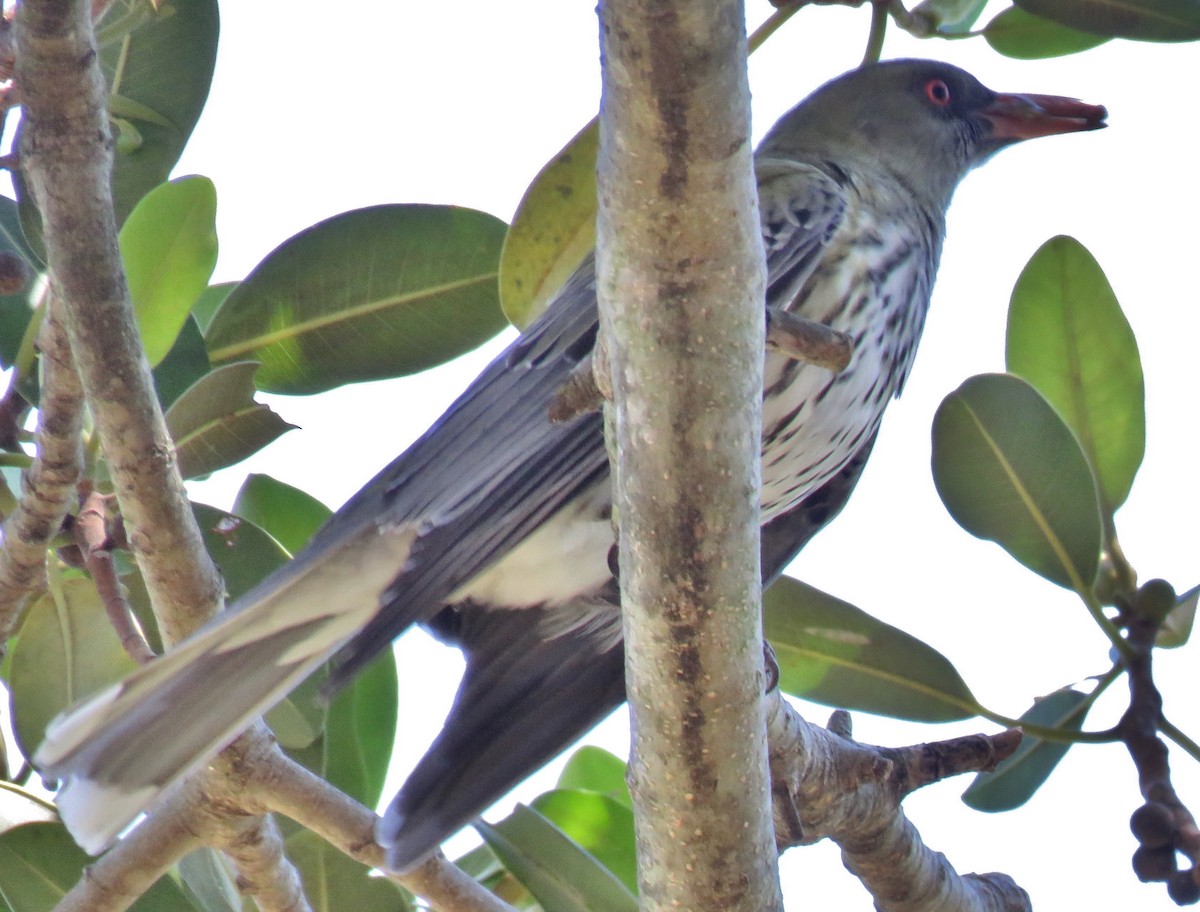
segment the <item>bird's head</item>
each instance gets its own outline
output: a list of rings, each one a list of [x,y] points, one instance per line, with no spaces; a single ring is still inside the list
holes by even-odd
[[[760,146],[760,154],[818,156],[850,168],[860,161],[873,170],[883,167],[926,203],[944,208],[965,173],[1005,146],[1029,138],[1102,128],[1106,117],[1105,108],[1058,96],[996,93],[959,68],[937,61],[899,60],[867,66],[848,73],[826,84],[782,118]]]

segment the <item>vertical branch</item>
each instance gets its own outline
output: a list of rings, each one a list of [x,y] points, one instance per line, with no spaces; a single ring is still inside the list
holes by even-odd
[[[613,393],[612,433],[629,698],[634,728],[630,776],[635,805],[642,901],[648,909],[781,909],[768,793],[759,599],[759,463],[764,322],[764,265],[752,172],[744,10],[738,1],[605,0],[600,6],[603,77],[599,171],[598,280],[603,331],[608,339]]]
[[[22,497],[17,509],[5,521],[0,552],[0,644],[6,642],[16,626],[26,595],[43,584],[46,551],[49,541],[57,532],[75,494],[75,486],[83,467],[81,439],[83,399],[64,328],[60,319],[61,308],[50,295],[47,302],[48,312],[39,333],[38,342],[42,357],[42,400],[38,419],[37,458],[24,477]]]
[[[28,0],[21,5],[17,19],[17,80],[21,87],[24,121],[20,154],[25,176],[34,192],[43,220],[45,246],[55,288],[62,302],[71,345],[86,398],[91,406],[124,518],[167,643],[176,641],[216,611],[222,589],[220,579],[206,552],[191,513],[138,334],[121,265],[111,195],[112,140],[108,129],[107,98],[94,41],[91,4],[83,0]]]

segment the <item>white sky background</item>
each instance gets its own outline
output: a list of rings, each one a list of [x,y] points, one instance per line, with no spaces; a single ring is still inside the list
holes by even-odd
[[[931,643],[953,660],[979,698],[998,711],[1018,716],[1034,697],[1106,669],[1106,643],[1075,598],[1021,569],[998,548],[962,532],[939,504],[929,473],[929,425],[941,398],[974,372],[1002,370],[1004,321],[1009,292],[1023,263],[1043,241],[1060,232],[1077,236],[1102,262],[1137,333],[1145,366],[1148,401],[1148,455],[1118,527],[1126,551],[1144,579],[1163,575],[1181,591],[1200,581],[1195,524],[1200,488],[1193,462],[1197,405],[1192,352],[1197,337],[1196,212],[1200,210],[1194,86],[1200,47],[1120,43],[1054,62],[1020,62],[1001,58],[981,41],[921,43],[892,29],[884,56],[936,56],[967,67],[993,89],[1075,95],[1109,106],[1112,127],[1099,133],[1037,140],[1004,152],[965,182],[952,208],[941,273],[921,353],[903,399],[892,406],[870,467],[844,515],[806,550],[790,571]],[[216,280],[239,280],[280,241],[327,216],[381,202],[438,202],[480,208],[508,220],[532,176],[597,110],[599,83],[596,20],[591,0],[525,0],[516,4],[260,2],[224,4],[220,55],[210,102],[176,173],[204,173],[216,181],[221,255]],[[945,852],[959,871],[1005,871],[1032,892],[1037,908],[1174,908],[1160,885],[1139,886],[1129,868],[1128,815],[1139,802],[1134,771],[1121,747],[1075,748],[1034,802],[1018,812],[991,817],[969,810],[957,799],[967,780],[945,782],[909,799],[907,810],[930,844]],[[268,472],[337,506],[424,429],[496,350],[495,344],[453,365],[403,382],[352,386],[313,400],[268,397],[283,417],[302,426],[245,464],[193,489],[193,496],[227,508],[246,471]],[[859,62],[866,36],[869,11],[813,8],[800,13],[751,60],[756,136],[816,85]],[[411,636],[401,645],[401,731],[395,785],[433,737],[453,691],[459,666],[453,653]],[[805,885],[847,912],[871,909],[870,899],[827,846],[788,852],[781,860],[790,907],[798,909]],[[1160,656],[1158,672],[1172,720],[1199,737],[1194,648]],[[995,728],[982,722],[932,728],[858,715],[855,734],[863,740],[897,745]],[[1175,750],[1176,781],[1186,800],[1200,810],[1200,771]],[[603,725],[593,740],[623,755],[628,747],[623,715]],[[1114,723],[1125,690],[1118,685],[1088,727]],[[554,781],[551,771],[517,794],[527,800]],[[752,25],[769,15],[765,1],[751,2]]]

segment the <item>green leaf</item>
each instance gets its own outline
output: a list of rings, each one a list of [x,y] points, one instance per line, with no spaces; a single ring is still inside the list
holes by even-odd
[[[637,900],[617,877],[537,812],[519,804],[512,815],[494,826],[478,820],[474,825],[484,840],[514,876],[524,884],[546,912],[636,912]]]
[[[1095,481],[1084,454],[1072,432],[1045,399],[1025,381],[1010,375],[987,374],[973,377],[944,399],[934,418],[932,467],[935,485],[950,514],[971,534],[997,542],[1021,563],[1047,579],[1081,593],[1089,591],[1097,574],[1102,538],[1102,526]]]
[[[158,364],[172,347],[195,301],[206,288],[217,260],[216,213],[216,190],[209,178],[192,176],[162,184],[147,194],[132,211],[121,229],[119,242],[131,298],[143,343],[151,366]]]
[[[261,449],[294,427],[265,405],[254,400],[254,378],[258,365],[253,362],[236,362],[218,367],[195,383],[177,399],[166,412],[166,423],[175,443],[181,474],[186,478],[200,477],[237,463]]]
[[[1008,318],[1006,362],[1009,371],[1027,380],[1051,403],[1076,436],[1096,474],[1104,510],[1110,515],[1127,497],[1145,450],[1144,380],[1136,339],[1106,278],[1095,258],[1075,239],[1061,235],[1045,243],[1028,262],[1013,289]]]
[[[626,762],[619,757],[599,747],[586,745],[574,752],[565,765],[557,782],[558,788],[597,792],[607,796],[631,808],[632,804],[626,780]]]
[[[1014,6],[1003,11],[993,18],[983,29],[984,38],[993,49],[1006,56],[1017,59],[1038,59],[1064,56],[1088,50],[1106,43],[1111,38],[1083,32],[1033,14]]]
[[[8,830],[0,835],[0,897],[13,912],[49,912],[82,877],[85,867],[93,860],[78,848],[62,824],[34,823]],[[194,909],[178,886],[168,877],[162,877],[130,907],[131,912],[183,912]]]
[[[327,704],[319,692],[327,677],[323,671],[315,674],[291,695],[290,701],[310,718],[315,714],[318,736],[302,750],[289,751],[295,759],[359,802],[374,807],[380,799],[395,739],[398,698],[398,683],[394,654],[389,648],[375,659]]]
[[[374,807],[380,800],[395,741],[398,703],[398,681],[394,655],[389,648],[369,664],[330,704],[323,736],[326,756],[325,777],[333,785],[369,807]]]
[[[780,668],[780,688],[787,693],[831,706],[919,721],[937,722],[968,718],[975,714],[976,700],[951,663],[933,648],[849,604],[797,580],[782,576],[764,595],[764,633],[773,648]]]
[[[13,647],[10,674],[14,729],[22,753],[28,757],[40,742],[47,724],[58,714],[79,700],[112,683],[135,669],[137,665],[124,651],[90,579],[76,576],[57,581],[30,606]]]
[[[314,710],[306,711],[309,707],[302,706],[294,692],[270,708],[264,715],[264,720],[282,747],[289,751],[296,751],[308,748],[321,736],[321,712]]]
[[[959,35],[968,33],[986,5],[988,0],[924,0],[912,10],[912,15],[933,25],[936,33],[943,35]]]
[[[234,282],[212,284],[202,292],[193,305],[192,314],[200,328],[202,332],[206,332],[214,315],[238,283]]]
[[[630,807],[604,795],[589,791],[558,789],[537,796],[531,807],[560,829],[568,838],[591,855],[617,877],[633,895],[638,891],[635,841],[633,815]]]
[[[118,154],[129,154],[135,152],[141,147],[143,140],[140,132],[132,122],[119,117],[110,117],[110,127],[115,135],[114,148]]]
[[[289,837],[285,843],[287,855],[300,872],[305,893],[313,912],[342,912],[347,909],[356,912],[394,912],[416,908],[412,897],[388,879],[369,876],[370,869],[346,855],[312,832],[302,831]]]
[[[1015,752],[990,772],[978,774],[962,796],[964,803],[977,810],[992,812],[1010,810],[1024,804],[1046,780],[1070,747],[1071,743],[1049,741],[1026,735]],[[1078,732],[1092,704],[1090,696],[1068,688],[1055,692],[1038,701],[1021,717],[1021,721],[1040,726],[1057,728],[1067,732]]]
[[[1190,41],[1200,39],[1200,5],[1193,0],[1015,0],[1016,5],[1030,13],[1078,30],[1106,36],[1165,42]]]
[[[497,299],[496,274],[505,224],[482,212],[448,206],[382,205],[338,215],[300,233],[272,252],[229,296],[215,314],[205,335],[214,363],[255,357],[264,363],[256,379],[261,389],[284,393],[317,393],[346,383],[407,375],[442,363],[478,346],[505,326]]]
[[[109,110],[135,130],[139,138],[136,146],[115,155],[113,181],[114,205],[119,225],[144,195],[167,179],[203,110],[214,70],[219,30],[218,0],[170,0],[156,5],[139,0],[116,0],[98,23],[97,36],[100,47],[100,64],[110,89]]]
[[[1200,585],[1177,597],[1175,608],[1167,616],[1157,634],[1155,645],[1161,648],[1176,648],[1185,644],[1189,639],[1192,631],[1200,593]]]
[[[504,313],[514,325],[524,328],[536,317],[594,247],[597,202],[596,167],[599,130],[594,119],[578,133],[539,173],[523,196],[506,236],[500,261],[499,294]]]
[[[55,807],[52,803],[13,783],[0,781],[0,833],[16,827],[31,823],[56,823],[58,819]]]
[[[220,571],[224,580],[229,601],[235,600],[275,570],[284,565],[289,557],[285,550],[267,533],[249,521],[222,510],[203,504],[193,503],[192,508],[209,554]]]
[[[208,94],[214,68],[219,30],[218,0],[167,0],[158,4],[139,0],[114,0],[97,25],[100,66],[108,86],[113,116],[112,131],[118,143],[113,165],[112,184],[113,203],[117,224],[121,224],[144,195],[167,179],[195,126]],[[40,216],[18,171],[14,178],[23,229],[31,247],[44,257]]]
[[[194,906],[203,912],[242,912],[243,904],[235,882],[236,873],[227,859],[214,849],[205,847],[189,853],[180,860],[177,866],[182,886]]]
[[[41,269],[40,262],[25,240],[16,202],[0,195],[0,367],[9,368],[16,363],[22,340],[34,310],[32,296],[34,282]]]
[[[201,332],[195,320],[189,317],[185,322],[172,348],[153,371],[154,382],[160,403],[164,409],[169,407],[190,387],[212,371]]]
[[[296,554],[308,541],[311,536],[333,513],[330,509],[310,494],[265,474],[249,474],[238,493],[233,508],[233,512],[255,523],[268,532],[292,554]]]
[[[163,127],[172,128],[173,124],[155,110],[132,99],[116,94],[111,94],[109,98],[109,112],[115,118],[119,117],[128,120],[138,120],[158,125]]]

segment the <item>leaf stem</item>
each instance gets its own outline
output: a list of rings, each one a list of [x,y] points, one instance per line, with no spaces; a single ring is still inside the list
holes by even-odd
[[[1028,721],[994,712],[982,706],[976,706],[979,716],[1009,728],[1019,728],[1028,736],[1047,741],[1059,743],[1091,743],[1095,744],[1112,743],[1120,740],[1119,734],[1113,729],[1097,731],[1070,731],[1057,726],[1046,726],[1029,723]],[[1114,666],[1097,678],[1097,685],[1071,713],[1065,721],[1086,713],[1104,691],[1124,674],[1124,669],[1120,666]]]
[[[861,66],[866,66],[880,61],[887,28],[890,3],[886,0],[873,0],[871,7],[871,20],[868,41]]]
[[[1164,717],[1159,722],[1159,731],[1172,741],[1195,760],[1200,762],[1200,745],[1189,736],[1178,728]]]
[[[756,50],[776,31],[797,12],[805,4],[805,0],[794,0],[775,10],[748,38],[748,50],[751,54]]]

